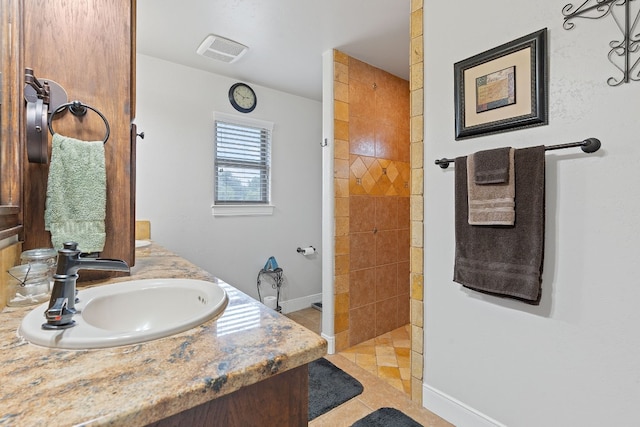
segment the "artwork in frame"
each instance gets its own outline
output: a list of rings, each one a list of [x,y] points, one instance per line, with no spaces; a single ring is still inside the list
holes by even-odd
[[[455,104],[455,139],[457,140],[519,129],[523,128],[548,124],[547,99],[547,48],[547,28],[540,30],[454,64]]]

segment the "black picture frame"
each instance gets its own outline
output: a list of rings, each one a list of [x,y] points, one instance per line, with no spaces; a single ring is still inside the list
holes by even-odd
[[[455,135],[455,139],[458,140],[548,124],[547,37],[547,29],[545,28],[458,62],[454,64]],[[515,66],[515,85],[513,89],[515,100],[507,105],[495,107],[477,112],[478,99],[477,82],[481,78],[511,66]],[[500,88],[504,92],[507,88]]]

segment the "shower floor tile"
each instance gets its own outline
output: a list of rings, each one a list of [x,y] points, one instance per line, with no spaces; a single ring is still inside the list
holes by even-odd
[[[410,328],[408,324],[399,328],[349,348],[337,353],[399,390],[410,395],[411,391],[410,380]],[[288,317],[316,333],[320,334],[321,328],[321,312],[312,308],[308,308],[296,312],[288,313]]]

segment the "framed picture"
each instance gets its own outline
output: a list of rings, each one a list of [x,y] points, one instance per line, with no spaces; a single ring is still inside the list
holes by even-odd
[[[513,130],[528,127],[548,124],[547,104],[546,49],[546,39],[547,29],[545,28],[454,64],[455,104],[455,139],[457,140]]]

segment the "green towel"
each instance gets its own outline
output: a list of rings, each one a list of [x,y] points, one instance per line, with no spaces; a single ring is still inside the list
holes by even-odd
[[[53,248],[62,248],[64,242],[75,241],[82,252],[99,252],[103,250],[105,241],[106,175],[104,145],[102,141],[82,141],[55,133],[52,140],[52,153],[48,180],[45,213],[45,230],[50,231]]]

